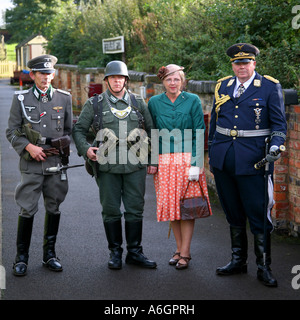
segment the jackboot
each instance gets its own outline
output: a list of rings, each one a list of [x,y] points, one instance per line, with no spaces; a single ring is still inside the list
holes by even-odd
[[[246,228],[230,226],[231,245],[232,253],[232,258],[230,262],[226,266],[217,268],[216,273],[218,275],[230,275],[242,273],[247,273],[247,258],[248,244],[247,237]]]
[[[143,250],[141,245],[142,237],[142,221],[137,221],[131,222],[125,221],[125,232],[127,244],[127,254],[125,262],[128,264],[132,264],[147,268],[156,268],[157,266],[156,262],[150,260],[143,254]]]
[[[18,221],[17,242],[16,240],[17,248],[17,252],[14,264],[13,265],[13,274],[16,276],[25,276],[27,272],[27,268],[29,255],[29,250],[32,232],[33,222],[34,218],[33,216],[28,218],[21,216],[19,216]]]
[[[263,283],[265,285],[271,287],[277,287],[277,281],[273,275],[271,271],[270,264],[271,266],[271,242],[270,235],[269,233],[266,237],[266,248],[265,250],[264,247],[264,234],[258,234],[254,235],[254,246],[256,258],[256,262],[258,267],[257,274],[257,279]],[[265,255],[265,262],[264,259],[264,252],[266,249]]]
[[[108,243],[108,247],[110,251],[110,259],[108,262],[108,268],[113,269],[121,269],[122,267],[122,255],[123,251],[122,246],[123,239],[122,238],[122,225],[121,220],[116,220],[114,221],[104,222],[105,232],[106,232],[106,236]]]
[[[46,213],[45,216],[44,233],[43,256],[43,265],[52,271],[62,271],[63,269],[58,258],[56,257],[55,248],[55,244],[56,242],[59,225],[60,218],[60,214],[52,214]]]

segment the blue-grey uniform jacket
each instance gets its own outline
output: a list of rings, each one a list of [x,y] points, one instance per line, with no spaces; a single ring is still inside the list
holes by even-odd
[[[216,87],[215,97],[211,115],[209,134],[209,150],[210,166],[222,170],[225,156],[228,149],[233,144],[236,159],[235,168],[237,175],[241,175],[264,174],[263,168],[259,170],[254,168],[254,164],[261,160],[265,155],[265,140],[267,136],[271,137],[270,146],[275,145],[280,146],[285,142],[287,126],[285,116],[285,110],[281,86],[278,80],[268,76],[261,76],[257,72],[252,82],[245,92],[241,95],[239,99],[233,97],[233,93],[236,82],[236,77],[227,77],[219,80]],[[240,130],[250,131],[253,136],[243,136],[243,131]],[[270,133],[259,135],[264,131]],[[274,165],[270,165],[271,173]],[[224,134],[225,130],[229,135]]]

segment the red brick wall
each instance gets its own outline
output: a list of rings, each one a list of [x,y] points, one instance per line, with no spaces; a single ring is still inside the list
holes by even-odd
[[[275,167],[274,182],[274,197],[276,202],[272,214],[273,214],[273,218],[277,220],[280,227],[289,229],[292,234],[296,235],[300,235],[300,105],[292,105],[286,106],[286,110],[288,129],[287,139],[285,144],[287,149],[282,155],[282,156],[277,162]]]

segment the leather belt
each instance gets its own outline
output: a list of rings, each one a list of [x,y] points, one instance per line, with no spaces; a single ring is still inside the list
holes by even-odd
[[[251,137],[266,136],[271,134],[271,130],[269,129],[251,130],[237,130],[233,129],[223,128],[217,125],[216,127],[216,131],[221,134],[228,136],[237,137]]]

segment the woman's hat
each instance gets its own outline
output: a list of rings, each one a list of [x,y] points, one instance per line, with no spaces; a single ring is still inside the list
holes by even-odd
[[[165,67],[163,65],[159,70],[157,76],[158,78],[162,80],[169,75],[175,72],[180,71],[184,69],[184,67],[179,66],[175,64],[170,64]]]

